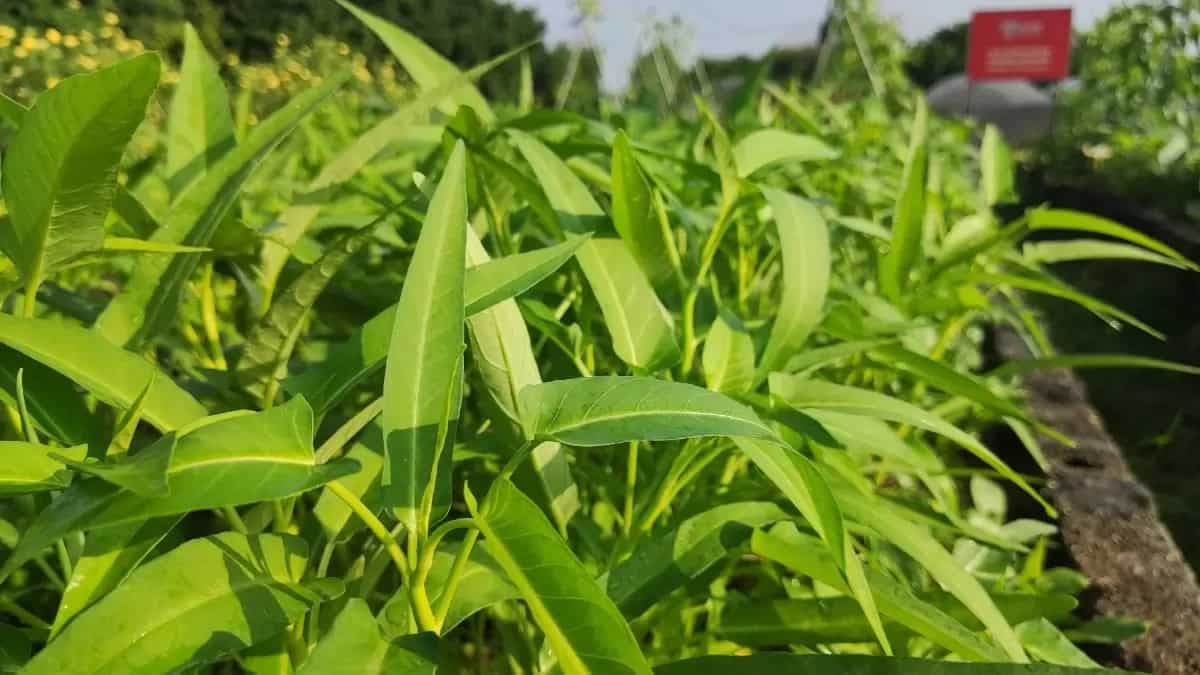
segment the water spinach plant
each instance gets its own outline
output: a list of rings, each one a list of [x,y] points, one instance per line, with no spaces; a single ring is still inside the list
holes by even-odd
[[[1154,332],[1135,317],[1057,281],[1047,264],[1103,256],[1191,268],[1176,251],[1111,221],[1045,208],[1003,219],[995,207],[1012,197],[1010,154],[997,134],[931,118],[917,98],[834,101],[820,91],[759,87],[728,112],[697,99],[693,111],[664,121],[634,109],[600,119],[483,99],[473,82],[521,50],[464,73],[400,28],[344,2],[393,52],[416,86],[409,101],[394,111],[348,105],[338,94],[349,73],[326,77],[255,125],[238,121],[212,58],[189,28],[177,87],[156,93],[162,64],[152,53],[65,80],[25,106],[0,106],[13,134],[2,161],[0,369],[6,459],[1,465],[0,668],[25,673],[784,673],[1063,675],[1098,666],[1075,643],[1118,640],[1139,630],[1137,622],[1091,621],[1072,613],[1085,578],[1046,562],[1056,545],[1053,508],[1041,493],[1039,425],[1021,403],[1017,375],[1054,364],[1187,368],[1124,355],[1057,356],[1021,297],[1038,292],[1076,301],[1108,323]],[[987,370],[980,360],[982,326],[1013,324],[1036,356]],[[982,428],[1006,424],[1024,444],[1019,471],[979,439]],[[156,149],[133,164],[122,159],[134,134],[149,134]],[[1046,229],[1074,237],[1019,243]]]

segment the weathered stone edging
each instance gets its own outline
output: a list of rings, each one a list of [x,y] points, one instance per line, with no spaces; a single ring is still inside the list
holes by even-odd
[[[1136,616],[1152,623],[1147,636],[1121,644],[1120,665],[1161,675],[1200,675],[1200,584],[1158,515],[1151,492],[1136,479],[1087,397],[1084,384],[1071,370],[1059,369],[1028,374],[1024,381],[1031,408],[1038,419],[1077,441],[1072,449],[1043,436],[1040,440],[1050,465],[1050,496],[1060,512],[1061,536],[1081,571],[1091,579],[1096,597],[1095,612],[1100,616]],[[1005,359],[1028,358],[1026,347],[1012,330],[998,330],[994,336],[997,355]]]

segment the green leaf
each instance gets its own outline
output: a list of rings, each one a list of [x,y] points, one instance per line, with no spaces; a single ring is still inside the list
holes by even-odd
[[[134,454],[119,455],[115,458],[103,461],[84,461],[80,458],[61,457],[60,461],[78,472],[94,476],[114,485],[144,497],[165,497],[168,493],[167,475],[175,445],[175,438],[169,435]]]
[[[15,409],[17,393],[16,382],[18,373],[23,372],[24,398],[34,425],[40,431],[67,445],[87,444],[94,436],[94,421],[83,397],[76,389],[73,382],[39,362],[7,346],[0,346],[0,399]]]
[[[667,240],[671,233],[663,229],[656,213],[650,184],[639,165],[628,137],[620,130],[613,141],[611,172],[612,176],[612,217],[614,226],[640,266],[653,284],[660,285],[671,280],[675,273],[671,263],[670,249],[674,244]]]
[[[587,235],[570,237],[565,242],[527,252],[479,263],[469,269],[466,275],[465,287],[467,316],[471,316],[519,295],[549,276],[567,262],[588,239]]]
[[[1127,672],[1107,669],[1089,670],[1047,665],[1034,666],[1002,663],[974,664],[931,660],[852,655],[805,655],[774,652],[754,654],[747,656],[704,656],[667,664],[654,669],[657,675],[727,675],[732,672],[741,675],[827,675],[834,673],[841,675],[1116,675]]]
[[[1019,375],[1038,370],[1061,368],[1141,368],[1162,370],[1200,376],[1200,367],[1130,354],[1091,353],[1083,354],[1052,355],[1043,357],[1008,361],[989,372],[989,376],[1000,377]]]
[[[366,322],[347,340],[332,348],[326,360],[283,382],[284,388],[295,395],[301,395],[310,401],[318,414],[323,414],[333,407],[352,387],[376,371],[386,360],[392,330],[396,320],[397,305],[392,305]],[[583,238],[573,238],[564,243],[494,260],[467,270],[465,283],[466,315],[471,316],[501,301],[524,292],[551,274],[569,259],[583,242]]]
[[[80,460],[87,454],[87,445],[82,445],[67,449],[55,448],[24,441],[0,441],[0,456],[3,460],[0,464],[0,496],[8,496],[36,492],[64,489],[71,483],[71,475],[60,458]]]
[[[500,414],[494,417],[494,422],[504,435],[504,441],[514,448],[519,446],[521,437],[518,393],[527,386],[543,383],[526,325],[515,300],[507,299],[468,318],[467,323],[476,367],[488,397]],[[561,532],[579,509],[578,488],[571,474],[565,451],[556,443],[543,443],[535,449],[532,464],[521,463],[516,480],[533,488],[538,503],[549,512]],[[490,258],[473,232],[468,232],[467,259],[473,270],[485,266]]]
[[[439,103],[463,87],[471,87],[472,83],[524,48],[517,48],[470,69],[423,92],[414,99],[406,102],[393,113],[362,133],[325,163],[318,174],[306,187],[306,193],[281,214],[270,238],[264,242],[260,263],[260,275],[268,298],[272,295],[279,275],[301,238],[318,217],[326,204],[313,198],[355,177],[386,148],[435,146],[442,133],[442,127],[422,123]]]
[[[384,376],[382,421],[385,449],[381,496],[385,505],[397,509],[398,517],[410,530],[418,528],[418,517],[437,519],[448,509],[452,482],[451,453],[460,405],[465,312],[465,280],[467,205],[465,145],[458,141],[431,200],[397,306]]]
[[[781,130],[768,128],[753,131],[735,144],[733,150],[739,177],[748,177],[765,167],[784,162],[794,163],[832,159],[838,157],[838,152],[815,137]]]
[[[890,250],[879,260],[879,283],[885,297],[899,305],[907,290],[909,274],[921,257],[925,211],[925,199],[928,156],[926,141],[927,110],[923,97],[918,96],[908,155],[901,180],[901,190],[893,215]]]
[[[1031,656],[1040,661],[1057,665],[1084,668],[1098,668],[1099,664],[1094,661],[1084,652],[1073,644],[1061,631],[1044,617],[1023,622],[1016,626],[1016,632]]]
[[[339,4],[353,14],[380,38],[420,88],[430,89],[447,80],[460,78],[462,73],[453,63],[435,51],[413,34],[344,0],[338,0]],[[450,116],[462,105],[471,107],[482,120],[489,123],[496,119],[487,101],[474,86],[463,86],[440,102],[439,108]]]
[[[206,173],[226,153],[236,145],[234,127],[228,95],[217,64],[206,50],[197,33],[190,23],[184,23],[183,58],[180,65],[179,78],[168,111],[165,137],[167,182],[172,197],[176,197]]]
[[[769,373],[782,367],[792,355],[798,352],[807,338],[819,321],[828,288],[830,269],[830,252],[827,226],[817,210],[810,202],[783,191],[763,186],[762,191],[772,209],[780,238],[780,253],[782,260],[782,293],[779,303],[779,310],[759,364],[757,376],[760,382]]]
[[[129,408],[138,398],[148,380],[155,377],[142,408],[143,418],[163,431],[179,428],[207,415],[205,408],[167,376],[161,373],[155,378],[156,367],[144,358],[109,343],[93,333],[72,324],[50,319],[19,319],[0,313],[0,338],[9,346],[68,377],[106,403],[122,408]],[[120,373],[121,377],[113,377],[113,373]]]
[[[160,60],[156,54],[148,53],[91,73],[72,76],[40,95],[9,142],[3,161],[2,183],[11,229],[0,234],[0,246],[17,267],[27,284],[36,284],[70,258],[99,249],[104,235],[104,222],[115,191],[117,165],[131,136],[145,116],[147,104],[158,83]]]
[[[662,304],[626,246],[620,240],[594,238],[580,247],[576,255],[599,305],[618,357],[631,366],[647,372],[653,372],[673,365],[680,358],[672,317]]]
[[[899,461],[908,466],[923,471],[940,472],[946,468],[933,456],[916,451],[883,420],[855,414],[849,414],[822,409],[809,409],[804,412],[814,419],[840,443],[850,449]]]
[[[1028,261],[1038,263],[1053,263],[1090,260],[1131,260],[1149,262],[1182,269],[1194,269],[1192,264],[1139,246],[1097,239],[1084,238],[1056,241],[1025,242],[1022,247],[1022,256]]]
[[[503,570],[493,557],[482,547],[474,547],[469,556],[458,579],[457,590],[447,610],[446,618],[441,630],[443,635],[448,634],[457,625],[480,610],[505,600],[520,599],[520,594],[508,579]],[[435,556],[434,565],[429,574],[428,583],[432,603],[438,603],[446,589],[446,583],[450,576],[455,559],[461,548],[461,544],[450,544],[441,548]],[[402,601],[407,605],[409,601],[406,596]]]
[[[27,107],[5,94],[0,93],[0,118],[6,121],[9,125],[15,129],[20,127],[29,109]]]
[[[1085,232],[1113,237],[1158,253],[1191,268],[1197,267],[1176,250],[1165,244],[1136,230],[1102,217],[1074,210],[1038,208],[1029,212],[1027,216],[1029,228],[1034,231],[1045,230],[1060,230]]]
[[[700,577],[718,563],[729,558],[733,551],[749,540],[754,529],[790,517],[774,504],[766,502],[739,502],[718,506],[687,519],[671,530],[646,540],[635,549],[633,556],[616,566],[607,577],[607,593],[626,616],[637,617],[676,589]]]
[[[838,503],[847,517],[872,530],[922,565],[937,583],[952,594],[979,619],[1011,660],[1026,662],[1025,654],[1013,629],[979,582],[962,565],[922,528],[892,513],[883,500],[865,497],[848,491],[839,494]]]
[[[37,516],[0,571],[0,577],[5,577],[59,538],[74,531],[143,521],[152,518],[294,496],[357,470],[357,464],[345,458],[321,465],[315,464],[312,450],[313,426],[312,412],[302,398],[260,413],[221,416],[177,438],[170,434],[159,442],[176,444],[166,476],[170,495],[158,498],[144,497],[98,479],[78,480]]]
[[[303,328],[315,302],[340,269],[361,249],[372,240],[378,219],[357,230],[347,233],[330,243],[324,254],[295,278],[248,334],[242,355],[236,366],[236,375],[248,390],[259,395],[264,405],[272,404],[276,388],[273,380],[284,374]]]
[[[916,427],[941,435],[963,447],[1034,498],[1052,516],[1055,512],[1053,507],[1025,480],[978,440],[934,414],[902,400],[872,391],[777,373],[770,377],[770,388],[772,395],[788,405],[801,410],[816,409],[879,418]]]
[[[1028,415],[1020,406],[995,394],[982,378],[960,372],[941,362],[911,351],[897,345],[884,345],[872,350],[873,357],[882,364],[897,367],[912,374],[936,388],[950,395],[963,397],[1001,415],[1011,416],[1023,420],[1028,420]]]
[[[180,516],[170,516],[98,529],[87,534],[82,554],[72,567],[72,574],[62,595],[51,631],[51,638],[57,635],[71,619],[122,583],[129,575],[159,544],[172,529],[184,518]]]
[[[733,395],[748,393],[753,385],[755,362],[755,354],[752,336],[741,327],[740,322],[735,327],[733,317],[723,314],[714,321],[705,340],[701,361],[706,383],[709,389]]]
[[[211,662],[281,633],[315,604],[341,594],[342,582],[326,579],[301,583],[308,556],[306,543],[298,537],[282,535],[248,536],[226,533],[188,542],[135,571],[125,583],[77,617],[30,662],[24,672],[28,674],[174,672]]]
[[[578,248],[576,256],[600,307],[618,357],[631,366],[647,371],[653,371],[672,365],[679,357],[672,318],[658,299],[650,282],[625,244],[619,240],[596,238]],[[584,184],[557,155],[531,135],[511,129],[507,132],[514,139],[519,150],[534,171],[563,231],[575,233],[590,232],[599,224],[604,224],[607,218]]]
[[[438,666],[437,636],[431,633],[414,634],[395,640],[386,640],[367,603],[359,598],[352,598],[345,605],[327,634],[320,639],[312,653],[298,670],[296,675],[434,675]]]
[[[1014,171],[1010,150],[996,126],[989,124],[985,128],[980,149],[981,192],[985,206],[992,207],[1000,203],[1015,200],[1014,181]]]
[[[889,340],[880,339],[876,340],[846,341],[822,347],[807,349],[789,358],[783,368],[783,372],[794,373],[811,373],[820,367],[888,343]]]
[[[746,437],[772,440],[775,433],[748,408],[721,394],[687,384],[646,377],[622,376],[597,376],[556,381],[525,387],[519,395],[522,424],[527,438],[533,440],[552,440],[574,446],[587,447],[639,441],[660,441],[707,436]]]
[[[1002,660],[1005,655],[999,649],[964,626],[941,609],[919,598],[905,586],[880,573],[868,568],[865,575],[879,609],[883,615],[961,656],[975,660]],[[751,548],[755,554],[777,562],[801,574],[849,595],[850,588],[839,573],[832,557],[822,542],[810,536],[800,533],[792,524],[780,524],[768,532],[758,531],[752,535]],[[865,626],[865,619],[860,614],[859,621]]]
[[[159,230],[154,233],[152,242],[206,247],[236,202],[242,186],[262,161],[304,117],[350,78],[349,71],[341,71],[297,96],[251,130],[242,143],[225,154],[175,202]],[[112,343],[140,348],[170,325],[181,301],[185,284],[199,263],[202,254],[189,253],[170,256],[151,256],[142,258],[121,293],[111,301],[95,324],[95,330]]]
[[[206,247],[191,246],[125,237],[107,236],[102,243],[102,251],[109,251],[168,254],[185,253],[204,253],[212,250]]]
[[[1166,339],[1162,333],[1132,315],[1076,289],[1048,275],[1040,275],[1036,277],[1013,274],[1000,274],[976,272],[971,275],[971,280],[995,286],[1007,286],[1063,299],[1077,304],[1103,318],[1116,320],[1131,325],[1160,340]]]
[[[728,606],[721,616],[718,631],[721,636],[748,646],[768,646],[791,643],[806,644],[861,643],[873,641],[874,635],[857,604],[851,597],[782,599]],[[933,611],[945,617],[976,627],[978,623],[953,596],[943,592],[932,592],[913,595],[902,585],[892,582],[900,592],[910,596],[906,601],[917,603],[913,610]],[[1017,623],[1039,615],[1042,596],[1013,594],[992,596],[1008,622]],[[989,646],[987,659],[1000,660],[1004,657]],[[892,629],[908,626],[898,621],[888,621],[887,628]],[[1053,628],[1044,618],[1037,618],[1030,623],[1045,622]],[[880,598],[881,608],[890,602]],[[1078,663],[1058,663],[1062,665],[1082,665]],[[1070,600],[1069,596],[1057,596],[1061,599]],[[1058,607],[1046,606],[1051,612]],[[885,578],[879,575],[872,579]]]
[[[523,597],[533,618],[542,631],[559,667],[566,675],[651,673],[633,633],[617,608],[556,532],[537,506],[505,479],[498,479],[492,485],[482,505],[476,506],[470,497],[468,503],[475,522],[484,536],[486,547]]]

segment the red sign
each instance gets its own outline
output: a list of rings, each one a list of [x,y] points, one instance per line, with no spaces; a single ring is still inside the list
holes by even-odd
[[[984,11],[973,14],[969,30],[967,66],[967,75],[970,80],[1001,80],[1012,79],[1057,80],[1067,78],[1071,43],[1071,8],[1061,9],[998,11]]]

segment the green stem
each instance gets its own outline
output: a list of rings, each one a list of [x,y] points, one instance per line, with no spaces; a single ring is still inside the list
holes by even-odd
[[[467,534],[451,568],[450,575],[439,599],[435,611],[436,620],[439,632],[444,625],[451,603],[461,579],[473,547],[479,535],[479,529],[472,527]]]
[[[403,578],[407,581],[410,569],[404,552],[388,530],[369,508],[350,490],[340,482],[335,480],[326,484],[332,493],[344,502],[363,522],[385,549]]]
[[[55,547],[63,573],[63,579],[71,579],[73,572],[73,565],[71,561],[70,556],[63,541],[61,539],[56,542]]]
[[[243,534],[248,533],[248,528],[237,512],[235,507],[229,506],[225,506],[220,509],[229,526],[236,532]]]
[[[27,284],[24,296],[24,302],[21,315],[25,318],[32,318],[35,316],[37,291],[41,284],[40,275],[34,275]]]
[[[34,628],[48,631],[52,628],[51,625],[19,605],[14,601],[6,597],[0,597],[0,608]]]
[[[627,459],[626,482],[626,488],[624,498],[623,520],[626,533],[631,533],[634,527],[634,506],[637,477],[639,444],[636,440],[629,443]]]
[[[506,463],[499,474],[499,478],[506,479],[510,478],[519,466],[531,453],[535,445],[535,441],[526,441],[523,445],[519,447]]]

